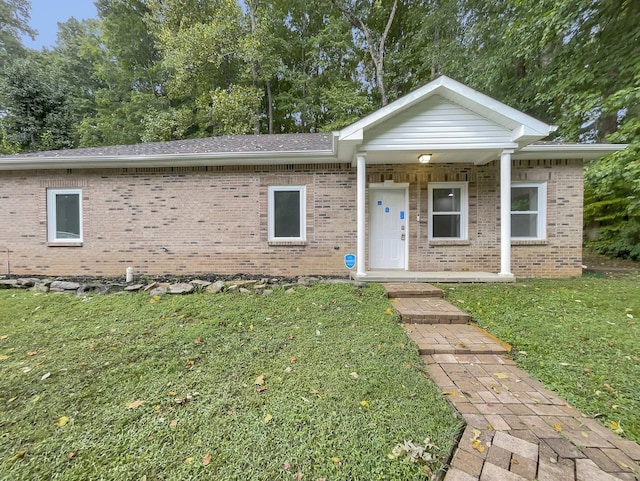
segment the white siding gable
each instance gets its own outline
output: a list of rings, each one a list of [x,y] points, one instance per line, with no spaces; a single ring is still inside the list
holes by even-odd
[[[444,148],[456,145],[460,148],[482,145],[512,144],[513,133],[506,127],[498,124],[437,94],[404,111],[365,131],[361,150],[419,150],[427,148],[436,149],[440,146]]]

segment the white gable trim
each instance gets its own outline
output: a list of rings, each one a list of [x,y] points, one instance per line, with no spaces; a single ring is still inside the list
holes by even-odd
[[[464,85],[446,76],[441,76],[435,80],[363,118],[338,132],[338,141],[361,141],[364,137],[364,131],[372,128],[416,104],[437,94],[494,122],[512,131],[511,139],[515,142],[520,142],[525,145],[548,136],[552,132],[556,130],[556,126],[551,126]]]

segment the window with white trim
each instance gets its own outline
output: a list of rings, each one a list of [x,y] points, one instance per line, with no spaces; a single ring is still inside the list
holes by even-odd
[[[513,183],[511,189],[511,238],[515,240],[541,240],[546,238],[546,183]]]
[[[268,189],[268,238],[270,242],[306,241],[306,186],[270,186]]]
[[[83,238],[82,221],[82,191],[79,189],[47,189],[47,208],[48,242],[82,242]]]
[[[467,240],[467,227],[468,221],[467,217],[468,207],[468,184],[465,182],[432,182],[428,184],[429,206],[429,238],[435,240]]]

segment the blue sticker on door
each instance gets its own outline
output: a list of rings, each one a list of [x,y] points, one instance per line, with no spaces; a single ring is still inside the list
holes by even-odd
[[[404,211],[400,211],[400,219],[403,220],[405,219],[405,213]]]
[[[390,213],[390,209],[389,207],[385,207],[385,213]]]

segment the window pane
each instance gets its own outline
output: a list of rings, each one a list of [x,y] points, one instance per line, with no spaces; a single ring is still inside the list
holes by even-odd
[[[78,194],[56,194],[56,239],[80,239],[80,199]]]
[[[278,190],[273,192],[274,198],[274,233],[275,237],[288,237],[297,238],[301,236],[300,231],[300,191],[282,191]]]
[[[511,190],[511,211],[538,211],[538,187],[513,187]]]
[[[452,215],[433,215],[433,227],[432,232],[433,238],[460,238],[460,215],[456,214]]]
[[[461,203],[461,188],[433,188],[433,212],[459,212]]]
[[[537,238],[538,236],[537,228],[538,220],[538,214],[511,214],[511,237],[526,237]]]

